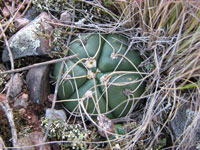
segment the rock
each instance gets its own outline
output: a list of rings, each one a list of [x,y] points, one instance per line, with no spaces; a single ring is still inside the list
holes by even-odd
[[[44,134],[42,132],[36,131],[31,133],[30,132],[29,136],[31,140],[34,145],[38,145],[42,144],[42,142]],[[46,144],[45,146],[44,144],[43,150],[50,150],[50,145]],[[41,146],[35,146],[35,149],[38,150],[39,150]]]
[[[49,94],[48,96],[48,100],[49,102],[53,102],[54,94]]]
[[[46,109],[45,117],[50,118],[54,118],[52,119],[56,118],[60,118],[64,120],[65,122],[66,118],[66,115],[64,110],[59,110],[53,109],[53,113],[51,113],[51,109],[47,108],[49,109]]]
[[[14,103],[14,107],[17,108],[24,107],[22,108],[27,108],[28,104],[28,98],[29,100],[28,94],[24,93],[18,97],[15,98]]]
[[[19,114],[21,115],[25,115],[26,111],[26,109],[22,108],[20,109],[19,110]]]
[[[25,9],[25,5],[22,5],[22,3],[18,3],[16,9],[19,9],[19,11],[23,11]]]
[[[27,25],[11,37],[8,42],[9,42],[10,47],[13,54],[14,59],[15,59],[27,56],[34,56],[48,54],[50,50],[49,49],[49,39],[45,37],[50,34],[53,29],[53,27],[44,21],[49,21],[52,19],[51,18],[46,12],[42,12],[42,13]],[[9,61],[9,56],[7,48],[6,47],[3,51],[2,59],[5,63],[5,61]]]
[[[178,110],[174,119],[170,122],[170,126],[175,139],[176,140],[180,139],[180,137],[188,126],[189,126],[193,119],[195,114],[194,110],[188,105],[185,105],[181,106]],[[195,145],[195,141],[196,142],[200,141],[200,120],[198,120],[197,123],[196,127],[193,129],[193,133],[190,135],[194,136],[192,137],[192,141],[186,141],[188,142],[192,142],[191,145]],[[190,149],[192,149],[191,147]]]
[[[6,18],[8,18],[10,16],[10,12],[9,11],[5,6],[2,11],[3,16]]]
[[[71,18],[72,14],[68,11],[67,10],[63,12],[60,17],[60,21],[63,22],[71,22]]]
[[[34,146],[30,147],[32,144],[33,146],[33,144],[30,138],[28,137],[22,137],[24,138],[20,138],[18,141],[19,146],[18,144],[19,147],[25,147],[23,148],[19,148],[16,150],[35,150]],[[28,146],[26,149],[25,146]]]
[[[50,21],[54,24],[51,25],[55,28],[60,27],[56,24],[60,23],[60,20],[56,19],[58,18],[54,18]]]
[[[30,20],[29,20],[25,18],[20,17],[15,19],[15,24],[14,22],[16,30],[19,30],[26,26],[26,25],[30,23]]]
[[[50,89],[49,84],[49,74],[50,66],[40,66],[42,67],[34,68],[30,69],[26,77],[27,86],[29,93],[31,101],[34,101],[32,102],[40,104],[47,100],[47,98],[49,94]]]
[[[61,144],[57,143],[50,145],[52,146],[52,150],[61,150]]]
[[[13,97],[17,96],[22,90],[23,85],[23,81],[21,75],[20,77],[19,73],[16,73],[13,78],[13,80],[10,91],[10,96]],[[10,84],[10,80],[9,83],[7,84]]]
[[[33,125],[34,125],[34,126],[38,124],[39,122],[38,116],[34,113],[32,113],[26,117],[28,118],[27,122],[28,120],[28,124]]]
[[[28,10],[24,16],[24,18],[28,19],[29,20],[33,20],[39,15],[35,8],[32,6],[32,7],[28,9]]]
[[[112,133],[114,133],[115,128],[113,123],[111,119],[107,118],[105,115],[101,114],[97,116],[98,131],[99,133],[102,137],[106,137],[112,135]]]
[[[6,94],[0,94],[0,102],[4,102],[2,101],[6,100]]]

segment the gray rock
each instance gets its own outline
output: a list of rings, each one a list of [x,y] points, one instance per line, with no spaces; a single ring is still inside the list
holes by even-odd
[[[60,21],[63,22],[70,22],[71,20],[71,18],[72,14],[68,11],[67,10],[63,12],[60,17]]]
[[[24,93],[18,97],[15,98],[14,103],[14,107],[17,108],[24,107],[22,108],[27,108],[28,104],[28,98],[29,100],[28,94]]]
[[[34,146],[30,147],[32,144],[33,146],[33,144],[30,138],[28,137],[22,137],[24,138],[20,138],[18,141],[18,145],[19,147],[23,147],[24,148],[19,148],[16,150],[35,150]],[[27,146],[29,147],[24,147]]]
[[[49,76],[50,66],[40,66],[42,67],[34,68],[30,69],[28,73],[27,74],[26,78],[27,86],[29,93],[30,99],[35,103],[36,103],[40,104],[47,100],[49,93],[50,89],[49,84]]]
[[[181,140],[180,136],[184,133],[185,130],[191,123],[192,122],[195,115],[195,111],[188,105],[182,105],[178,110],[174,119],[170,122],[170,126],[175,139],[173,140],[177,140],[177,139]],[[191,134],[193,136],[192,141],[184,141],[187,142],[192,142],[191,145],[195,145],[195,141],[196,142],[200,141],[200,120],[198,120],[196,125],[189,134]],[[189,147],[191,148],[186,148],[189,149],[193,149],[193,147]]]
[[[16,30],[19,30],[26,26],[26,25],[30,23],[30,20],[27,19],[22,17],[19,17],[15,19],[15,24],[14,22]]]
[[[33,7],[29,8],[27,12],[25,13],[24,18],[27,18],[29,20],[33,20],[34,19],[39,15],[37,10],[32,6]]]
[[[10,96],[13,97],[17,96],[22,90],[23,85],[23,81],[21,75],[20,77],[19,73],[16,73],[13,78],[13,80],[10,91]],[[10,84],[10,83],[11,82],[7,83]]]
[[[31,140],[34,145],[40,145],[44,142],[42,142],[44,134],[42,132],[36,131],[31,133],[30,132],[29,136]],[[50,148],[51,150],[50,145],[46,144],[45,146],[44,144],[43,150],[50,150]],[[35,146],[35,148],[36,150],[40,150],[40,146]]]
[[[27,56],[32,56],[48,54],[50,52],[49,47],[49,39],[44,36],[51,33],[50,32],[53,30],[53,27],[44,21],[49,21],[52,19],[51,18],[46,12],[42,12],[42,13],[27,25],[11,37],[8,42],[9,42],[10,47],[13,54],[14,59],[15,59]],[[7,49],[6,47],[3,51],[2,59],[4,62],[9,60],[9,54]]]
[[[64,120],[65,122],[66,118],[66,115],[64,110],[59,110],[53,109],[53,113],[51,113],[51,109],[46,109],[45,117],[50,118],[54,117],[53,118],[53,119],[56,118],[60,118]]]

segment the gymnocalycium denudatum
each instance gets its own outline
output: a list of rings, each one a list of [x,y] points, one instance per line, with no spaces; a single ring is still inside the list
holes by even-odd
[[[145,89],[145,85],[139,64],[143,61],[137,50],[133,50],[128,47],[128,39],[121,35],[117,34],[84,33],[78,35],[78,37],[71,42],[69,49],[68,55],[78,54],[78,57],[71,60],[67,60],[64,64],[63,72],[58,91],[58,95],[59,99],[65,100],[64,105],[72,114],[77,115],[84,114],[86,113],[91,116],[96,116],[99,114],[104,114],[111,119],[125,116],[134,110],[134,105],[137,100],[136,98],[142,95]],[[61,64],[62,63],[57,63],[54,67],[54,75],[55,79],[57,79]]]

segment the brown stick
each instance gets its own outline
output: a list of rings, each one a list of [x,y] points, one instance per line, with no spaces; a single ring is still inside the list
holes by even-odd
[[[5,72],[0,72],[0,75],[14,73],[23,71],[28,70],[32,68],[33,68],[46,65],[53,64],[64,61],[70,59],[71,59],[78,56],[77,54],[75,55],[69,56],[62,58],[58,59],[45,62],[39,63],[38,63],[24,67],[12,70],[4,71]]]
[[[10,93],[11,86],[13,81],[13,78],[14,74],[12,73],[11,75],[10,84],[9,84],[6,96],[6,98],[1,105],[4,110],[5,113],[7,117],[11,130],[12,138],[12,142],[14,147],[17,147],[18,145],[17,133],[13,117],[13,114],[12,110],[9,105],[9,100],[8,100]],[[11,50],[9,46],[9,44],[3,29],[2,25],[0,23],[0,29],[2,33],[6,46],[8,50],[11,64],[11,70],[14,70],[14,66],[13,57]]]

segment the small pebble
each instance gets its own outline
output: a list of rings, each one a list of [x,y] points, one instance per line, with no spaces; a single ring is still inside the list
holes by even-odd
[[[27,74],[26,79],[27,87],[29,92],[30,98],[31,101],[35,103],[40,104],[44,103],[46,101],[50,91],[49,80],[49,76],[50,66],[43,66],[39,67],[30,69],[28,73]]]
[[[49,118],[53,118],[51,117],[56,118],[60,118],[64,120],[65,122],[66,118],[66,115],[64,110],[59,110],[53,109],[53,114],[51,113],[51,109],[47,108],[49,109],[46,109],[45,117]]]
[[[39,145],[43,143],[43,136],[44,136],[43,132],[36,131],[31,133],[30,132],[29,136],[31,140],[34,145]],[[46,144],[43,148],[43,150],[50,150],[50,148],[51,150],[50,145]],[[40,150],[40,146],[35,146],[35,148],[36,150]]]
[[[70,22],[71,20],[71,13],[69,11],[65,11],[61,14],[60,19],[60,21],[63,22]]]
[[[19,30],[24,27],[31,22],[29,21],[31,20],[25,19],[27,18],[23,18],[19,17],[21,18],[16,18],[15,21],[15,26],[16,30]]]
[[[19,108],[19,113],[20,115],[24,115],[26,113],[26,109],[22,108],[20,110]]]
[[[23,85],[23,81],[22,78],[19,73],[16,73],[13,78],[13,80],[10,91],[10,96],[13,97],[17,96],[22,90]],[[10,80],[8,84],[9,86],[10,82]]]
[[[29,146],[33,145],[33,144],[30,138],[28,137],[25,137],[18,139],[18,146],[21,147],[25,146]],[[34,146],[30,147],[24,148],[19,148],[16,150],[35,150]]]
[[[29,103],[28,102],[29,98],[28,94],[24,93],[18,97],[15,98],[14,103],[14,107],[17,108],[24,107],[22,108],[27,108],[27,107]]]
[[[6,95],[4,94],[0,94],[0,102],[2,102],[6,99]]]
[[[6,18],[8,18],[10,16],[10,12],[9,11],[5,6],[2,11],[3,16]]]
[[[98,115],[97,118],[98,130],[99,134],[103,137],[106,137],[112,135],[110,134],[115,132],[114,131],[115,128],[113,123],[112,120],[111,120],[104,115],[100,114],[102,115]]]

